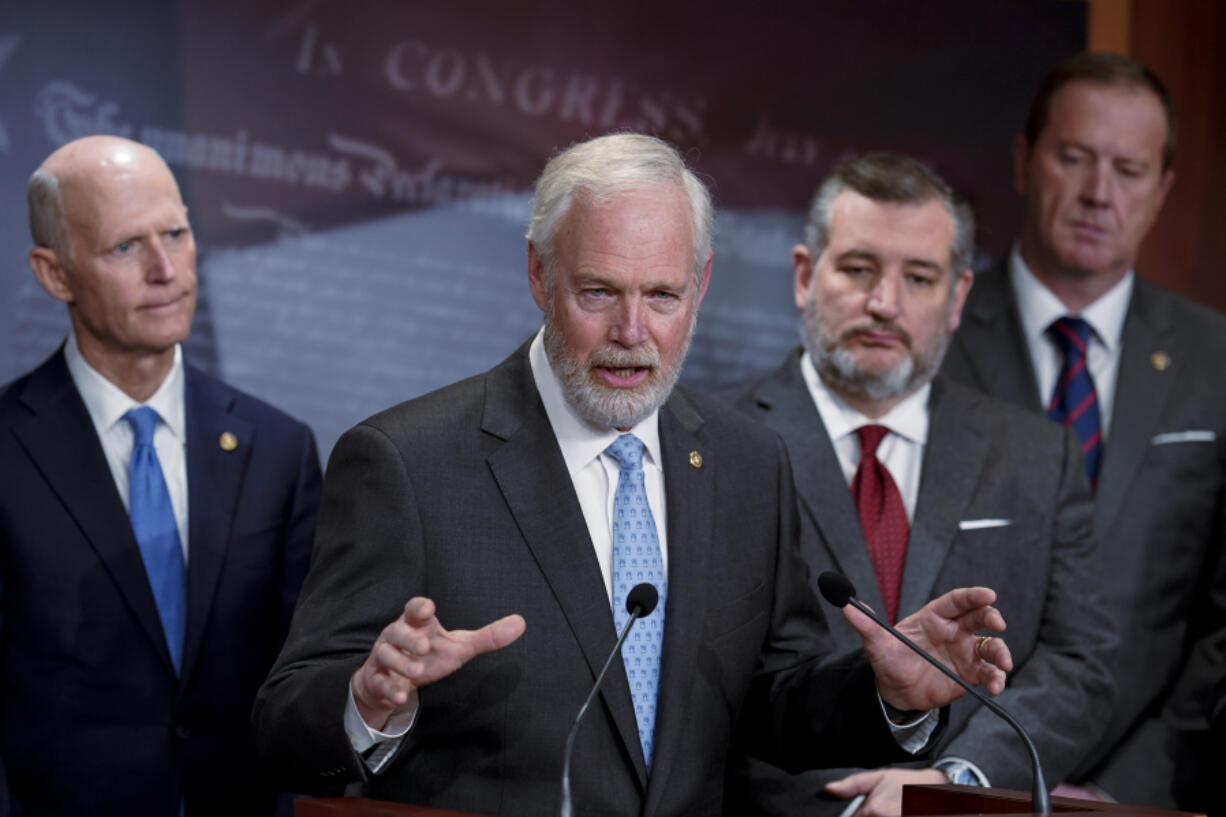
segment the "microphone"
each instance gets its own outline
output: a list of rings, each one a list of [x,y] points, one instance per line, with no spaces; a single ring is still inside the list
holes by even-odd
[[[1032,813],[1039,815],[1051,815],[1051,804],[1037,752],[1031,739],[1026,731],[1006,710],[974,688],[880,617],[856,597],[854,586],[843,574],[827,570],[818,577],[819,590],[826,601],[839,608],[850,604],[866,615],[963,688],[990,710],[1006,721],[1022,739],[1030,755],[1032,767]]]
[[[619,655],[623,643],[635,621],[652,613],[657,605],[659,597],[657,589],[651,583],[640,583],[632,588],[627,595],[626,608],[629,616],[620,633],[614,647],[599,674],[589,694],[580,709],[569,731],[565,745],[561,789],[562,787],[561,817],[573,817],[573,812],[570,785],[570,765],[573,746],[581,720],[589,707],[615,657]]]

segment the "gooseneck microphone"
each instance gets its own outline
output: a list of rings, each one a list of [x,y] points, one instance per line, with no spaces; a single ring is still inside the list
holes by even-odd
[[[1051,811],[1050,800],[1036,749],[1026,730],[1003,708],[968,684],[943,664],[925,651],[880,617],[856,597],[854,587],[848,579],[840,573],[828,571],[818,576],[818,583],[821,594],[829,603],[841,609],[849,603],[866,615],[963,688],[990,710],[1006,721],[1022,739],[1030,755],[1032,766],[1032,813],[1040,815],[1049,815]]]
[[[635,621],[652,613],[658,604],[658,590],[651,583],[640,583],[632,588],[627,595],[626,606],[629,616],[620,633],[614,647],[599,674],[589,694],[580,709],[569,731],[565,746],[561,786],[562,796],[560,813],[562,817],[572,817],[573,813],[570,786],[570,765],[574,741],[582,719],[589,707],[615,657],[619,655],[623,643]]]

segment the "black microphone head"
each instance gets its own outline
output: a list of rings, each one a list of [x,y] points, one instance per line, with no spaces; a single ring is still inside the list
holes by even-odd
[[[638,617],[645,617],[651,614],[656,607],[659,599],[658,592],[654,585],[644,582],[633,587],[627,595],[626,604],[627,613],[635,614],[638,607]]]
[[[819,575],[818,580],[819,589],[825,600],[837,607],[841,608],[847,605],[851,598],[855,597],[856,591],[849,579],[840,573],[832,571],[826,571]]]

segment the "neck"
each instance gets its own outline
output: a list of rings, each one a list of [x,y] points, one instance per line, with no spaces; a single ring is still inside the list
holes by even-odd
[[[153,395],[165,380],[174,364],[175,347],[152,353],[117,353],[86,342],[77,335],[78,348],[83,358],[99,373],[135,401],[143,403]]]
[[[1036,250],[1030,242],[1023,241],[1020,247],[1020,254],[1027,267],[1038,281],[1056,296],[1066,308],[1073,312],[1079,312],[1097,300],[1122,280],[1127,273],[1127,268],[1098,271],[1074,269],[1061,264],[1048,254]]]

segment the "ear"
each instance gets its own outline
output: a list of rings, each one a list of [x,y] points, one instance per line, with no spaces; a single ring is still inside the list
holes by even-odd
[[[535,302],[542,312],[547,311],[547,301],[544,265],[532,242],[528,242],[528,273],[530,288]]]
[[[953,333],[960,325],[962,312],[968,295],[973,285],[974,273],[970,268],[959,273],[953,287],[953,302],[950,309],[949,318],[949,331]]]
[[[801,312],[805,310],[808,299],[808,294],[813,281],[815,259],[813,259],[807,246],[803,244],[796,244],[792,251],[792,260],[794,271],[794,299],[797,307]]]
[[[27,260],[36,278],[44,289],[53,297],[65,303],[72,304],[76,298],[69,281],[67,274],[56,252],[49,248],[37,246],[30,250]]]
[[[701,303],[708,289],[713,260],[713,251],[710,251],[705,265],[703,270],[695,304],[695,308]]]
[[[1175,180],[1175,172],[1173,168],[1167,170],[1163,173],[1163,177],[1160,184],[1160,191],[1155,212],[1160,211],[1164,203],[1166,197],[1173,185]]]

